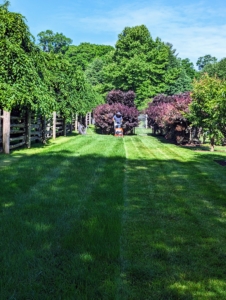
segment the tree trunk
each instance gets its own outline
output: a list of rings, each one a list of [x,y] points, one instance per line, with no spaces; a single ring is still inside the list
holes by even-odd
[[[214,138],[211,138],[210,141],[210,151],[213,152],[214,152],[214,146],[215,146],[214,142]]]

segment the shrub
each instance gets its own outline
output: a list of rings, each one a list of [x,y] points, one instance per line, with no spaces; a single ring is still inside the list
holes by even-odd
[[[189,140],[189,132],[188,127],[189,123],[186,118],[186,115],[188,112],[191,101],[190,92],[185,92],[187,93],[178,94],[170,96],[162,95],[158,95],[154,98],[152,103],[149,103],[149,107],[145,111],[148,116],[148,120],[149,126],[153,126],[154,132],[155,133],[159,132],[160,134],[164,134],[166,138],[172,139],[179,143],[184,142]]]
[[[113,90],[109,92],[107,96],[107,102],[110,106],[111,105],[115,103],[120,103],[125,105],[129,107],[135,107],[134,100],[136,96],[134,92],[132,91],[124,92],[120,90]]]
[[[102,133],[109,134],[114,132],[114,127],[113,118],[114,114],[120,111],[122,115],[123,119],[123,123],[122,127],[123,127],[124,134],[129,134],[133,132],[133,128],[137,126],[138,126],[138,114],[139,114],[138,110],[134,107],[129,107],[124,105],[120,103],[115,103],[111,105],[107,104],[99,105],[94,111],[94,115],[96,127],[100,128]]]
[[[188,107],[191,102],[190,92],[169,96],[163,95],[161,94],[154,97],[153,102],[151,102],[146,110],[146,114],[148,115],[150,125],[156,125],[162,128],[175,122],[185,122],[186,120],[185,114],[188,113]]]

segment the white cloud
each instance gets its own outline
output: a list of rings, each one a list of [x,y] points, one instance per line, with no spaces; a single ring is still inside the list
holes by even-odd
[[[226,9],[219,8],[219,10],[214,10],[203,2],[194,4],[174,7],[165,5],[156,5],[142,6],[145,4],[134,4],[122,6],[103,14],[94,14],[93,16],[76,18],[73,12],[65,14],[61,14],[57,17],[62,20],[72,27],[79,28],[85,32],[103,33],[106,37],[107,33],[115,34],[116,37],[127,26],[134,26],[143,24],[147,26],[153,38],[160,37],[163,41],[172,43],[174,47],[182,58],[188,57],[195,63],[199,57],[208,54],[215,56],[219,59],[225,57],[226,39],[226,25],[223,21]]]
[[[226,22],[225,20],[226,8],[223,4],[218,8],[215,4],[208,5],[211,1],[197,0],[200,2],[188,2],[191,4],[183,4],[172,7],[171,1],[162,0],[157,2],[148,0],[130,0],[130,2],[116,0],[107,2],[103,0],[95,0],[89,8],[89,1],[76,0],[78,1],[69,0],[62,2],[58,0],[48,0],[44,10],[41,4],[42,0],[35,4],[29,0],[11,0],[13,11],[21,11],[27,18],[32,34],[35,35],[42,30],[51,29],[55,32],[62,32],[67,36],[73,39],[74,43],[90,41],[101,44],[106,44],[115,45],[118,36],[126,26],[134,26],[143,24],[147,26],[153,38],[160,37],[163,41],[172,43],[177,52],[181,58],[189,58],[195,63],[199,57],[208,54],[215,56],[219,59],[225,57],[226,39]],[[107,9],[110,2],[114,9]],[[118,2],[125,3],[121,5],[117,5]]]

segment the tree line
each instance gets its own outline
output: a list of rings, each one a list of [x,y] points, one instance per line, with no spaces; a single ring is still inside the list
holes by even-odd
[[[100,98],[86,79],[84,72],[77,65],[72,63],[64,53],[72,41],[59,33],[55,34],[48,29],[45,33],[41,32],[38,36],[39,40],[39,44],[37,45],[34,38],[30,32],[24,18],[21,14],[8,11],[9,3],[7,0],[0,8],[0,59],[1,63],[0,70],[0,107],[9,111],[13,109],[27,109],[39,112],[44,115],[47,115],[54,111],[61,113],[63,117],[68,118],[74,113],[84,114],[91,110],[101,102]],[[49,40],[45,39],[48,35]]]

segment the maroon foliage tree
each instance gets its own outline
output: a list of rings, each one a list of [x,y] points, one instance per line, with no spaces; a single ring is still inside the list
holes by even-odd
[[[139,114],[138,110],[134,107],[129,107],[124,105],[124,104],[119,103],[115,103],[111,105],[107,104],[104,104],[97,107],[94,111],[94,115],[96,126],[100,128],[102,133],[109,134],[114,132],[114,128],[113,117],[118,111],[121,112],[123,118],[123,122],[122,126],[123,128],[124,134],[129,134],[133,132],[133,128],[137,126],[138,126],[138,114]]]
[[[107,102],[110,106],[111,105],[115,103],[119,103],[123,104],[124,100],[124,92],[120,90],[114,90],[110,91],[107,95]]]
[[[129,107],[135,107],[134,101],[136,96],[134,92],[132,91],[124,92],[120,90],[113,90],[109,92],[107,96],[107,102],[110,106],[111,105],[115,103],[120,103],[125,105]]]
[[[169,138],[174,138],[178,141],[181,140],[184,135],[189,124],[186,118],[186,113],[188,113],[188,107],[191,102],[190,92],[170,96],[162,95],[158,95],[154,97],[153,102],[149,104],[148,108],[146,109],[146,113],[148,117],[149,126],[153,126],[155,132],[159,131],[164,134]],[[180,131],[180,134],[178,133],[175,134],[175,131]]]
[[[135,100],[136,94],[132,91],[131,90],[124,93],[124,99],[123,104],[129,107],[135,107],[134,100]]]

